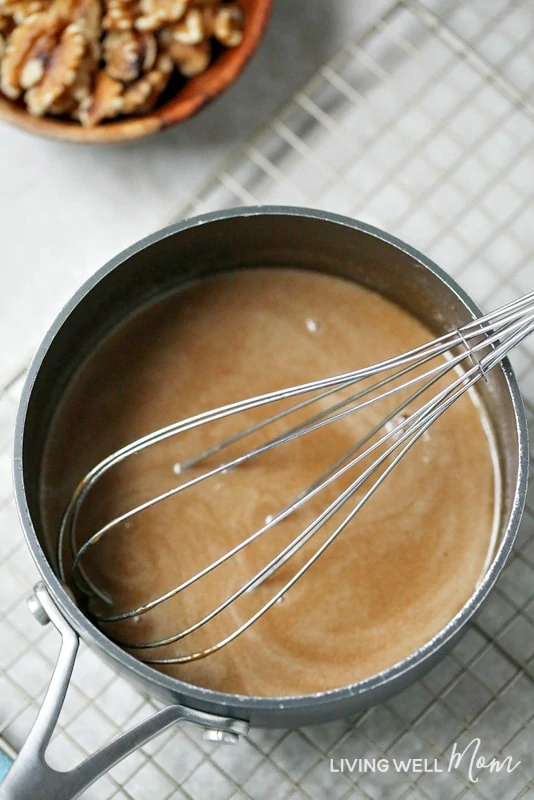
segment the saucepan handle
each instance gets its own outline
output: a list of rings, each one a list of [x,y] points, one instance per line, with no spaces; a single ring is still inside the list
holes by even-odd
[[[63,705],[74,666],[79,645],[79,637],[54,604],[43,582],[35,587],[35,601],[41,605],[44,622],[48,618],[60,632],[62,640],[58,659],[44,700],[34,724],[17,758],[0,787],[0,800],[28,800],[32,798],[43,800],[73,800],[116,763],[176,722],[186,720],[221,732],[221,737],[246,733],[249,725],[245,722],[203,713],[176,704],[165,707],[114,739],[71,771],[61,773],[48,765],[45,756]]]

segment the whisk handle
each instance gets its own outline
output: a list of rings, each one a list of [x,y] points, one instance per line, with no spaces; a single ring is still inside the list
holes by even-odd
[[[46,752],[62,709],[72,674],[79,646],[79,637],[56,607],[42,582],[35,587],[33,599],[40,611],[40,621],[44,624],[50,620],[60,633],[62,642],[55,668],[46,695],[35,722],[19,754],[0,786],[0,800],[73,800],[115,764],[178,721],[191,721],[208,728],[230,733],[245,733],[248,727],[244,721],[216,717],[176,704],[167,706],[118,736],[75,768],[67,772],[54,770],[46,761]]]

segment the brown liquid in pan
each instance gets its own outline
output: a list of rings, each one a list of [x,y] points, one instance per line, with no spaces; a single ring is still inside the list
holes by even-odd
[[[465,395],[419,442],[316,564],[259,622],[223,650],[190,664],[159,667],[183,680],[217,690],[247,695],[278,696],[312,693],[353,683],[391,666],[432,638],[452,619],[473,592],[488,557],[494,525],[496,472],[489,429],[474,398]],[[44,466],[42,500],[50,541],[54,541],[61,511],[77,482],[99,459],[135,438],[190,415],[255,394],[371,364],[427,341],[432,335],[410,315],[379,296],[340,279],[288,269],[240,271],[199,283],[156,303],[111,335],[76,374],[54,419]],[[84,562],[88,575],[111,595],[118,610],[136,607],[183,581],[258,528],[316,478],[393,407],[390,401],[360,412],[206,482],[131,519],[106,535]],[[141,618],[102,627],[115,637],[137,641],[162,639],[192,624],[243,582],[309,523],[349,482],[344,478],[204,581]],[[126,461],[104,478],[91,495],[82,515],[80,542],[111,518],[184,479],[172,467],[260,416],[251,413],[168,441]],[[313,551],[308,544],[304,552],[197,634],[166,647],[136,654],[168,657],[203,649],[232,631],[276,592]],[[256,444],[288,427],[279,420],[271,430],[254,435]],[[214,457],[187,472],[187,478],[219,463]],[[318,538],[320,542],[343,517],[338,515]]]

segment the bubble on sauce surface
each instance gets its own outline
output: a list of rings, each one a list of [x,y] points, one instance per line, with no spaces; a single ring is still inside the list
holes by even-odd
[[[306,327],[309,332],[314,333],[318,332],[321,326],[320,322],[316,320],[311,318],[306,318],[305,323]]]
[[[407,420],[408,416],[404,414],[399,414],[399,415],[385,423],[384,428],[387,434],[393,434],[393,439],[398,439],[405,431],[404,424]]]

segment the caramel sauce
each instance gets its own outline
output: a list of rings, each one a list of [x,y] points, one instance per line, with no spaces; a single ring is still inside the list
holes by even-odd
[[[476,396],[464,395],[418,442],[304,577],[252,627],[218,652],[189,664],[157,667],[188,682],[224,692],[263,696],[285,696],[318,692],[354,683],[395,664],[436,635],[467,602],[483,572],[492,548],[498,482],[491,434]],[[373,364],[433,338],[417,320],[385,298],[340,279],[285,268],[237,271],[194,284],[147,307],[111,334],[81,367],[66,390],[51,427],[42,474],[42,504],[49,542],[55,542],[61,512],[78,481],[95,463],[131,440],[186,417],[249,396]],[[112,597],[114,610],[136,608],[190,577],[260,527],[295,498],[396,405],[392,397],[214,477],[127,520],[106,534],[83,561],[89,577]],[[130,458],[109,472],[93,490],[80,517],[79,544],[108,520],[239,453],[250,444],[234,445],[181,474],[177,465],[267,414],[260,409],[185,433]],[[333,484],[202,581],[145,615],[101,627],[112,636],[132,642],[164,639],[192,624],[236,589],[318,515],[356,477],[354,471]],[[360,491],[291,561],[198,632],[165,647],[131,651],[142,657],[170,657],[198,651],[225,637],[273,596],[347,515],[364,492]],[[295,424],[280,419],[250,438],[257,445]],[[318,410],[312,405],[296,416],[302,420]]]

